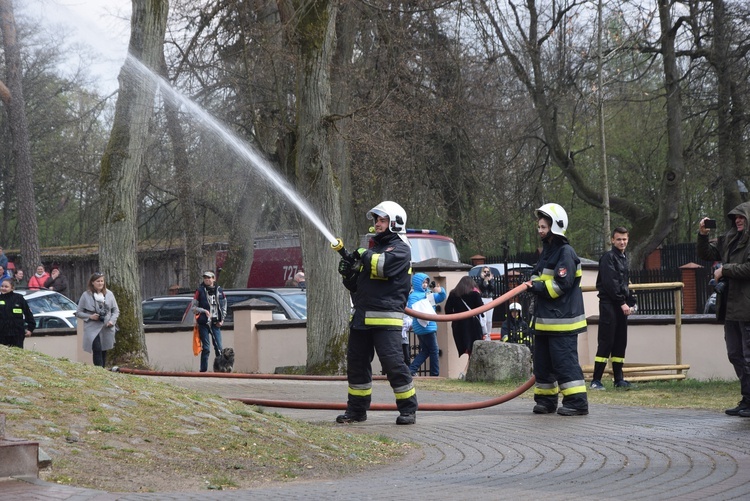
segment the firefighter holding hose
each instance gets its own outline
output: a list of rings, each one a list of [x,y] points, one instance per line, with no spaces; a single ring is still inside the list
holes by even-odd
[[[400,205],[391,201],[385,201],[368,211],[367,217],[372,220],[375,228],[374,246],[369,249],[361,248],[348,255],[341,244],[337,249],[342,256],[338,269],[343,278],[344,285],[351,293],[353,308],[348,341],[347,362],[348,395],[347,410],[336,418],[336,423],[352,423],[365,421],[371,401],[372,387],[372,359],[376,352],[393,390],[399,412],[396,423],[400,425],[414,424],[416,420],[417,402],[416,392],[410,372],[404,361],[401,345],[401,334],[404,311],[410,289],[411,261],[411,249],[406,236],[406,213]]]
[[[577,348],[577,334],[586,331],[587,326],[580,283],[582,274],[580,260],[569,243],[566,234],[569,216],[559,204],[547,203],[536,210],[537,226],[543,249],[531,280],[525,283],[535,298],[532,326],[534,337],[533,368],[536,381],[534,392],[535,405],[532,412],[539,414],[556,413],[565,416],[580,416],[588,414],[587,392],[582,370],[579,364]],[[562,393],[562,407],[558,407],[558,396]]]

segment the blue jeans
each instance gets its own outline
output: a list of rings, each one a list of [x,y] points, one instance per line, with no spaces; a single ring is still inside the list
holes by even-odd
[[[222,346],[221,331],[219,326],[212,323],[213,324],[198,324],[199,330],[199,335],[202,347],[200,363],[200,372],[206,372],[208,368],[208,361],[210,354],[210,342],[213,342],[216,357],[219,356],[222,350]]]
[[[419,343],[419,352],[412,362],[409,368],[411,373],[415,373],[428,357],[430,361],[430,376],[439,376],[439,350],[436,332],[432,332],[418,335]]]

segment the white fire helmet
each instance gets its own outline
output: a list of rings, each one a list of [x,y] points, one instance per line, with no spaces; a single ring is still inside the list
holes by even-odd
[[[566,212],[561,205],[553,203],[548,203],[536,209],[534,213],[537,218],[538,219],[544,216],[552,220],[550,231],[554,234],[564,237],[568,226],[568,217]]]
[[[398,234],[406,234],[406,213],[400,205],[392,201],[384,201],[379,204],[367,212],[367,218],[375,221],[379,217],[389,217],[389,231]]]
[[[522,307],[519,303],[515,302],[509,305],[509,309],[510,311],[517,310],[519,313],[520,316],[522,313]]]

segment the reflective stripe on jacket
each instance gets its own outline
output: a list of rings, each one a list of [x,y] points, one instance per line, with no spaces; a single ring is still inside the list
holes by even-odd
[[[375,245],[363,253],[356,283],[356,289],[352,296],[354,310],[351,322],[351,328],[379,328],[391,330],[401,330],[403,323],[403,314],[410,288],[411,260],[411,249],[396,233],[382,233],[373,238]]]
[[[554,237],[551,243],[545,242],[542,254],[534,270],[535,276],[532,280],[532,290],[536,296],[533,327],[537,335],[566,335],[577,334],[585,331],[587,326],[582,293],[580,285],[582,274],[580,260],[571,246],[560,238]]]

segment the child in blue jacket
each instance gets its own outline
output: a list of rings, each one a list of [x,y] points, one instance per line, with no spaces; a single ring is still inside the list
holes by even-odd
[[[419,352],[412,362],[409,368],[412,375],[416,375],[418,369],[429,356],[430,362],[430,376],[439,376],[439,349],[437,339],[437,322],[419,319],[415,318],[412,325],[413,330],[419,340]],[[408,298],[407,306],[418,311],[430,311],[435,312],[435,306],[446,299],[446,294],[438,284],[430,289],[430,277],[423,273],[417,273],[412,276],[412,291]]]

